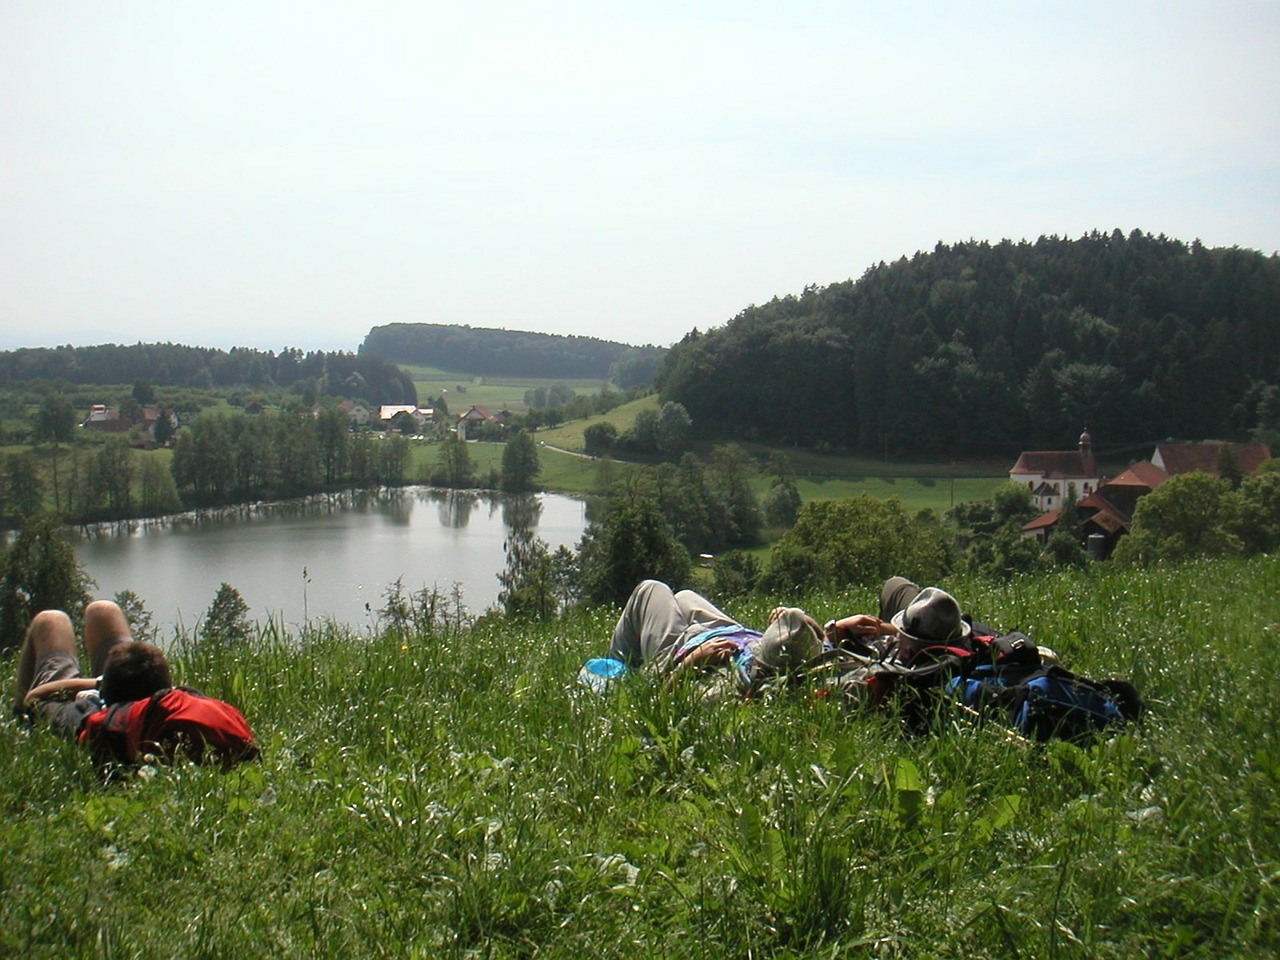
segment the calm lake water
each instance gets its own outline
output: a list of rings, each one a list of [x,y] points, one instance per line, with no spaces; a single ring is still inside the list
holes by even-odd
[[[504,542],[514,524],[524,522],[553,550],[563,544],[573,549],[587,525],[584,502],[552,493],[516,498],[412,487],[386,493],[311,499],[259,506],[214,517],[187,515],[160,523],[94,528],[74,544],[82,564],[98,584],[93,594],[106,599],[127,588],[139,595],[166,637],[175,625],[191,630],[209,607],[222,581],[233,585],[245,599],[255,620],[283,620],[287,628],[329,619],[362,629],[372,625],[391,585],[400,578],[406,594],[433,587],[448,595],[459,583],[465,608],[476,614],[496,603],[499,587],[496,575],[505,567]]]

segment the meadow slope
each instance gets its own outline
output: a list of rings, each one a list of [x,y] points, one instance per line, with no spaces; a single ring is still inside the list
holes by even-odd
[[[75,746],[2,724],[0,955],[31,957],[833,957],[1029,958],[1270,957],[1280,952],[1280,697],[1280,557],[1141,571],[1107,569],[1006,583],[956,579],[945,584],[985,620],[1038,637],[1084,674],[1131,676],[1151,702],[1143,727],[1085,749],[1059,742],[1041,748],[944,716],[933,736],[907,737],[888,718],[853,715],[799,692],[769,702],[701,704],[688,691],[666,696],[643,678],[599,699],[573,680],[582,659],[603,652],[616,611],[579,612],[543,625],[489,618],[466,629],[443,622],[368,635],[320,624],[300,637],[263,636],[242,649],[186,648],[176,656],[181,680],[240,704],[261,739],[264,759],[230,774],[182,766],[104,787]],[[818,618],[875,606],[869,587],[805,599]],[[745,622],[761,622],[775,597],[730,607]]]

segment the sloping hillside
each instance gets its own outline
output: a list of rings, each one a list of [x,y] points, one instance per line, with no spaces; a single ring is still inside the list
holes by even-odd
[[[691,335],[670,350],[659,378],[663,399],[684,403],[699,431],[708,435],[827,446],[857,451],[953,458],[1008,454],[1024,448],[1069,448],[1085,426],[1103,451],[1169,437],[1273,440],[1280,427],[1280,260],[1239,248],[1212,249],[1163,237],[1115,231],[1071,240],[1049,236],[1032,243],[962,243],[870,268],[861,278],[752,306],[718,329]]]

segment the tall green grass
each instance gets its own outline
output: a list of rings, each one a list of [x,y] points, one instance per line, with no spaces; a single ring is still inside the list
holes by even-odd
[[[1038,748],[948,717],[930,737],[908,737],[888,717],[847,715],[828,702],[798,693],[763,702],[703,702],[695,689],[666,693],[644,676],[598,698],[574,682],[581,661],[606,649],[614,614],[585,611],[545,625],[489,618],[467,629],[443,622],[421,633],[364,635],[326,624],[289,637],[270,627],[246,649],[179,647],[179,678],[241,705],[262,742],[263,760],[228,774],[181,765],[112,786],[98,785],[85,755],[44,732],[2,725],[7,772],[0,783],[0,955],[32,957],[1045,957],[1272,957],[1280,950],[1280,710],[1274,690],[1280,670],[1280,557],[1143,571],[1108,570],[1007,583],[960,579],[946,584],[983,620],[1027,631],[1085,674],[1133,676],[1152,705],[1143,728],[1085,748],[1059,742]],[[802,598],[818,618],[876,607],[873,589]],[[747,623],[763,622],[773,597],[731,609]]]

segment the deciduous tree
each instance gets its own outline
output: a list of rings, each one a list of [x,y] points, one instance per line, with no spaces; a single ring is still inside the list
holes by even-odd
[[[1180,561],[1199,557],[1232,555],[1243,552],[1244,546],[1234,531],[1240,519],[1240,501],[1232,492],[1228,481],[1198,471],[1173,476],[1138,501],[1134,511],[1131,532],[1119,541],[1112,558],[1119,563],[1129,562]]]
[[[583,599],[595,603],[622,604],[639,581],[650,578],[681,586],[687,583],[690,567],[689,554],[676,539],[655,500],[633,493],[616,497],[603,517],[589,526],[579,546],[579,558]]]
[[[535,489],[536,479],[540,469],[537,447],[531,434],[521,431],[513,435],[508,441],[503,449],[501,484],[502,490],[510,492],[526,492]]]
[[[228,583],[222,582],[201,623],[200,634],[202,641],[227,645],[242,643],[249,638],[252,628],[249,619],[249,608],[239,591]]]
[[[33,615],[45,610],[62,609],[78,624],[85,603],[90,599],[87,588],[93,583],[78,562],[73,547],[66,539],[54,514],[43,512],[30,516],[3,557],[3,572],[0,576],[0,648],[19,645]]]

